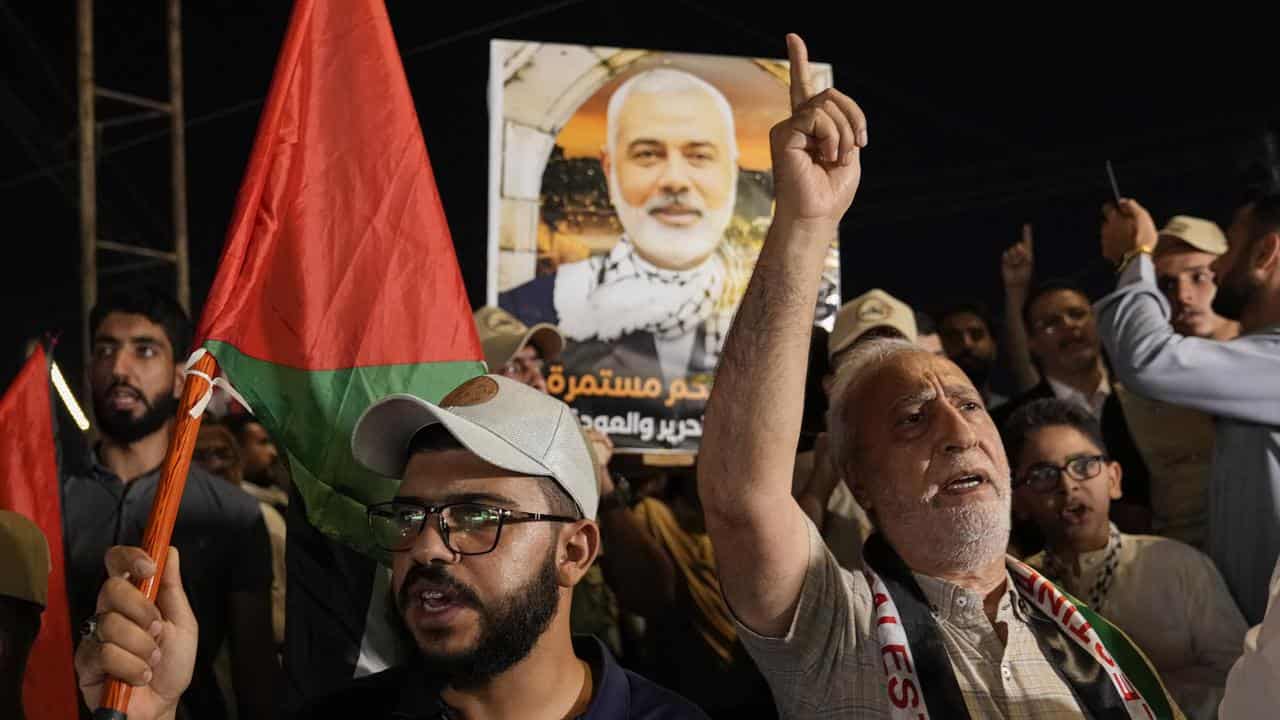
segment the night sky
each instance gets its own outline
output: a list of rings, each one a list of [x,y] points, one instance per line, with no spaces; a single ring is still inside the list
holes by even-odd
[[[942,15],[919,4],[898,20],[876,18],[858,3],[772,3],[772,11],[746,11],[740,2],[664,2],[452,3],[387,0],[471,300],[482,302],[486,272],[488,41],[499,38],[785,58],[784,31],[804,34],[814,60],[833,64],[837,86],[857,99],[869,116],[871,144],[863,156],[864,182],[841,232],[844,297],[878,286],[923,307],[957,295],[979,297],[999,311],[999,253],[1017,238],[1021,222],[1034,222],[1040,277],[1067,275],[1097,261],[1098,206],[1110,194],[1102,166],[1111,158],[1124,193],[1141,199],[1160,221],[1177,212],[1224,219],[1240,163],[1263,155],[1263,131],[1280,119],[1274,40],[1247,15],[1214,20],[1203,15],[1119,20],[1072,5],[1071,14]],[[0,329],[0,384],[6,384],[20,363],[24,341],[50,329],[64,334],[56,354],[72,378],[78,370],[79,254],[74,1],[0,1],[0,186],[9,252],[0,269],[0,298],[6,310]],[[213,275],[289,13],[289,3],[242,0],[187,0],[183,11],[192,292],[196,317]],[[103,239],[171,248],[167,118],[107,126],[100,135],[99,226]],[[96,12],[97,81],[112,89],[161,98],[167,94],[163,2],[100,2]],[[115,276],[172,284],[172,271],[159,267]],[[100,99],[98,121],[117,121],[133,109]],[[102,267],[133,261],[103,252]]]

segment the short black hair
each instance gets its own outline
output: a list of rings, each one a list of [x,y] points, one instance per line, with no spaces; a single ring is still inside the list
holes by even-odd
[[[1090,296],[1081,286],[1068,280],[1057,279],[1043,282],[1032,287],[1021,309],[1022,318],[1027,332],[1031,335],[1031,309],[1039,299],[1054,292],[1067,291],[1073,292],[1084,298],[1086,303],[1090,303]]]
[[[1280,191],[1272,191],[1253,200],[1250,216],[1249,239],[1249,246],[1244,249],[1248,250],[1256,239],[1273,232],[1280,232]]]
[[[539,487],[548,505],[550,514],[582,519],[583,515],[579,510],[577,504],[555,480],[549,477],[540,478]]]
[[[411,439],[409,445],[409,454],[468,450],[442,423],[436,423],[419,430]],[[583,516],[576,503],[562,487],[552,477],[542,477],[538,485],[548,505],[550,514],[579,518]]]
[[[1053,398],[1044,398],[1029,402],[1015,409],[1001,428],[1001,436],[1010,464],[1016,466],[1030,434],[1042,428],[1064,426],[1073,428],[1090,440],[1104,454],[1108,453],[1098,421],[1085,408],[1074,402]]]
[[[220,422],[232,432],[238,441],[243,441],[245,432],[248,426],[252,424],[262,425],[265,432],[266,426],[262,424],[261,420],[248,412],[229,414],[223,417]]]
[[[94,336],[104,320],[110,313],[139,314],[162,327],[170,344],[175,361],[182,359],[189,352],[193,339],[193,331],[190,319],[186,312],[172,296],[149,286],[128,286],[113,289],[101,296],[90,313],[90,338]]]
[[[987,307],[979,300],[963,298],[950,301],[939,307],[935,315],[940,327],[950,317],[961,314],[970,314],[979,318],[987,327],[989,333],[993,327]]]
[[[1232,210],[1241,208],[1267,195],[1275,193],[1280,189],[1280,145],[1277,139],[1275,132],[1268,130],[1259,137],[1261,147],[1255,146],[1246,149],[1238,164],[1238,170],[1228,185],[1229,197]]]

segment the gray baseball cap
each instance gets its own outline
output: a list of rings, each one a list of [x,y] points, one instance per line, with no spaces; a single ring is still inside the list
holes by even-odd
[[[470,379],[453,390],[437,405],[410,394],[392,394],[374,402],[356,422],[351,441],[354,458],[369,470],[387,477],[402,477],[409,458],[409,445],[416,432],[439,423],[469,451],[496,467],[523,475],[551,477],[575,502],[585,518],[594,519],[600,497],[592,455],[576,418],[563,402],[516,381],[497,375],[485,375]]]

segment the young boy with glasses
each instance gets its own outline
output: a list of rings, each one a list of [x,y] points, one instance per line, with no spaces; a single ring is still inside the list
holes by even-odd
[[[1003,426],[1002,434],[1012,470],[1013,512],[1019,520],[1033,522],[1044,536],[1046,549],[1027,562],[1125,631],[1151,660],[1188,718],[1215,718],[1229,667],[1240,654],[1247,627],[1222,578],[1208,557],[1188,545],[1166,538],[1121,533],[1108,519],[1110,503],[1122,497],[1122,467],[1109,457],[1096,420],[1082,406],[1058,399],[1041,399],[1018,408]]]

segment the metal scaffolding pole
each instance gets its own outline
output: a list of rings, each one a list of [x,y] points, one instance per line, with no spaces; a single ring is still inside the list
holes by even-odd
[[[181,28],[181,0],[168,0],[168,44],[170,111],[172,129],[171,138],[172,203],[177,299],[184,309],[191,313],[188,244],[184,113]],[[175,353],[186,352],[187,348],[174,348]]]
[[[167,0],[166,42],[167,46],[169,99],[160,100],[98,86],[95,79],[94,62],[94,0],[78,0],[78,106],[79,136],[82,304],[81,332],[84,345],[83,362],[87,371],[91,359],[92,339],[89,335],[89,316],[97,300],[99,276],[118,274],[119,268],[99,267],[98,252],[108,251],[147,258],[153,261],[170,262],[175,266],[175,297],[187,311],[191,309],[186,175],[184,93],[181,27],[181,0]],[[138,120],[163,115],[169,116],[171,135],[171,199],[173,247],[171,251],[99,238],[97,225],[96,142],[99,131]],[[128,104],[146,110],[119,120],[98,122],[96,108],[97,98]],[[124,267],[135,269],[141,266],[135,263]],[[183,353],[187,348],[175,348],[174,352]]]
[[[80,202],[81,270],[82,281],[81,292],[82,315],[81,330],[83,346],[82,358],[86,379],[91,353],[89,317],[97,295],[97,256],[96,149],[96,133],[93,49],[93,0],[78,0],[77,14],[78,40],[78,97]]]

